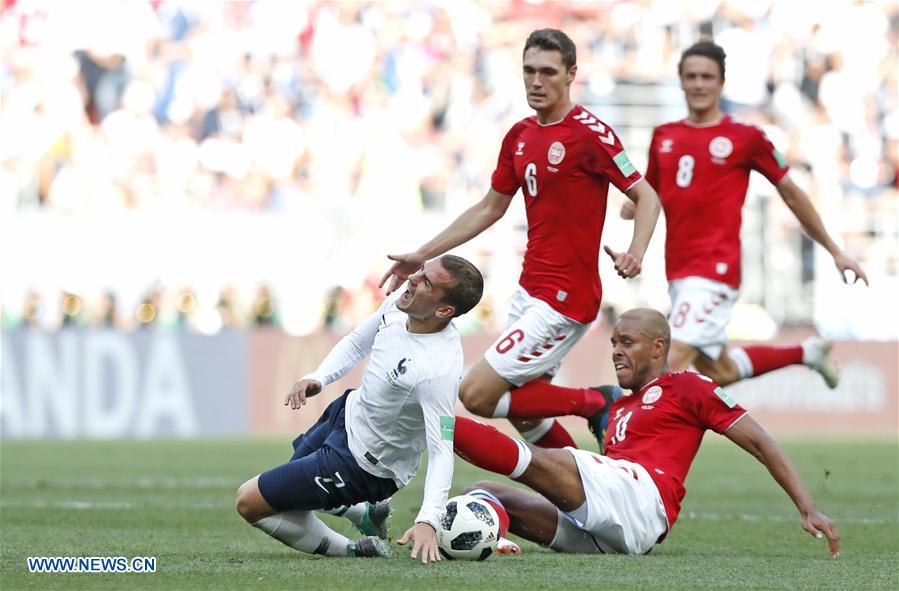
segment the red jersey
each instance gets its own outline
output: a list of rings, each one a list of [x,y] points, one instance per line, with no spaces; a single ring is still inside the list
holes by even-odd
[[[658,489],[665,507],[670,529],[677,518],[685,492],[684,481],[702,440],[705,430],[710,429],[721,434],[747,413],[710,378],[697,373],[687,371],[664,374],[638,391],[616,400],[610,409],[610,419],[605,441],[607,456],[614,459],[622,459],[641,464],[649,473]]]
[[[724,116],[717,124],[697,125],[684,120],[659,126],[655,129],[650,147],[646,178],[659,194],[667,222],[667,234],[665,252],[668,281],[689,276],[698,276],[722,282],[735,288],[739,288],[741,268],[741,247],[740,242],[741,214],[751,171],[756,169],[775,185],[782,181],[789,171],[786,162],[760,128]]]
[[[568,318],[584,323],[594,320],[598,312],[602,294],[598,268],[599,247],[606,211],[609,182],[624,192],[643,178],[631,163],[613,130],[577,104],[560,122],[546,125],[539,124],[535,115],[515,124],[504,138],[492,180],[492,188],[501,194],[514,195],[520,186],[524,195],[528,226],[528,242],[519,283],[529,295],[543,301]]]

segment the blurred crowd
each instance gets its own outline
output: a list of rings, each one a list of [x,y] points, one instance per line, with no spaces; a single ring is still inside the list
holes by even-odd
[[[296,250],[260,253],[301,269],[307,243],[317,243],[316,257],[333,256],[329,270],[314,268],[302,277],[259,278],[239,297],[227,297],[237,279],[221,269],[204,280],[203,297],[157,273],[141,284],[120,285],[111,269],[109,279],[77,294],[47,277],[4,274],[3,325],[57,326],[68,322],[132,327],[157,323],[203,330],[285,322],[294,332],[351,326],[383,297],[375,285],[389,249],[410,249],[485,193],[500,141],[511,123],[529,113],[521,90],[520,55],[525,37],[534,28],[559,27],[577,43],[579,71],[574,97],[615,127],[637,164],[644,163],[649,130],[671,113],[685,113],[675,79],[680,51],[701,37],[712,37],[727,50],[726,108],[765,125],[846,245],[874,277],[894,281],[899,273],[896,201],[899,130],[896,48],[899,41],[899,10],[892,0],[807,3],[765,0],[571,2],[450,0],[345,2],[201,1],[194,2],[94,0],[83,3],[43,0],[4,0],[0,36],[0,124],[0,216],[6,225],[37,216],[62,218],[70,225],[100,215],[158,227],[163,240],[167,221],[187,216],[212,224],[233,212],[289,221],[297,236]],[[501,322],[501,302],[511,289],[524,240],[521,213],[494,237],[471,247],[471,256],[502,284],[489,289],[481,324]],[[633,115],[616,107],[627,88],[661,89],[652,109]],[[621,305],[639,298],[639,283],[626,295],[613,295]],[[800,281],[815,281],[814,269],[799,266]],[[783,239],[792,245],[800,229],[792,228]],[[246,240],[245,249],[253,253],[258,241]],[[141,248],[119,242],[110,249]],[[799,312],[785,320],[809,321]],[[286,308],[282,319],[273,302]]]

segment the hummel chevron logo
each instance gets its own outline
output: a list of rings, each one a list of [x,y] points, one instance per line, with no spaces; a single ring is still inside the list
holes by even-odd
[[[615,139],[613,132],[609,129],[608,134],[603,135],[606,131],[606,127],[600,122],[585,111],[571,118],[585,125],[590,129],[598,133],[600,141],[609,145],[614,145]]]

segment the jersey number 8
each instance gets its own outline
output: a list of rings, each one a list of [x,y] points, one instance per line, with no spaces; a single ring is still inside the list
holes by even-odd
[[[689,155],[683,155],[678,162],[678,167],[676,175],[676,183],[679,187],[684,188],[688,187],[691,184],[695,162],[694,158]]]

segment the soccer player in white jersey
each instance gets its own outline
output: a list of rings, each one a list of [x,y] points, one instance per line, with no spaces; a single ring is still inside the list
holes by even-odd
[[[308,398],[341,377],[371,352],[359,390],[349,390],[331,403],[314,427],[293,441],[294,453],[288,462],[247,480],[238,490],[237,509],[246,521],[287,545],[303,552],[333,556],[388,556],[388,547],[378,536],[386,538],[387,505],[383,502],[412,479],[420,465],[422,452],[427,448],[429,460],[421,508],[413,524],[397,542],[412,543],[411,555],[424,563],[440,560],[436,539],[437,524],[444,510],[453,472],[454,409],[463,368],[462,345],[452,319],[471,310],[481,298],[484,280],[477,268],[465,259],[450,254],[428,261],[421,270],[410,276],[405,288],[390,296],[377,311],[334,347],[315,371],[297,381],[284,403],[300,410]],[[354,542],[327,527],[313,512],[317,509],[346,516],[367,536]]]
[[[620,386],[630,392],[613,402],[603,455],[573,448],[543,449],[509,437],[490,426],[462,417],[457,418],[454,446],[461,457],[484,469],[503,474],[533,489],[536,493],[500,483],[484,481],[465,491],[494,505],[500,518],[501,528],[561,552],[645,554],[664,539],[678,517],[685,492],[684,482],[707,429],[722,434],[761,462],[798,508],[802,528],[814,537],[827,540],[830,556],[837,557],[840,551],[839,531],[831,519],[821,513],[783,449],[725,391],[708,377],[694,372],[670,372],[666,364],[671,331],[663,314],[644,307],[623,313],[612,331],[612,358]]]

